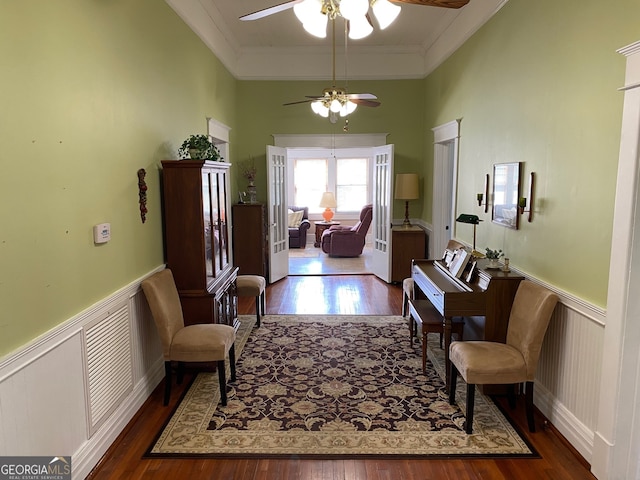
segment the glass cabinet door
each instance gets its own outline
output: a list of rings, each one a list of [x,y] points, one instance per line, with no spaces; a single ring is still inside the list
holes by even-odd
[[[207,277],[212,277],[214,274],[215,244],[213,240],[213,225],[212,216],[213,212],[212,205],[212,199],[209,175],[206,171],[202,173],[203,223],[204,227],[205,259],[206,273]]]
[[[221,172],[217,174],[218,179],[217,181],[220,211],[219,224],[219,232],[221,240],[220,249],[220,260],[221,268],[225,268],[229,262],[229,227],[227,219],[227,214],[228,216],[226,201],[228,192],[226,190],[226,172]]]

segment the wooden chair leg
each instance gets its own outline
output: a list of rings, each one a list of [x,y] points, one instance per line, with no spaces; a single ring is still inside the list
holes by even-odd
[[[515,385],[513,384],[508,384],[507,386],[507,390],[508,402],[511,409],[514,409],[516,405],[515,389]]]
[[[413,344],[415,335],[417,334],[415,330],[415,322],[410,313],[409,316],[409,322],[410,336],[410,340],[412,346]]]
[[[475,384],[467,384],[467,398],[466,415],[465,430],[467,434],[472,434],[473,415],[475,395]]]
[[[165,383],[164,402],[164,406],[168,405],[170,397],[172,377],[172,370],[170,361],[165,361]]]
[[[263,290],[261,294],[261,315],[264,316],[266,315],[266,294],[264,290]]]
[[[226,406],[227,404],[226,378],[226,374],[225,369],[226,369],[224,360],[217,361],[217,367],[219,379],[220,394],[220,398],[221,398],[220,402],[222,406]]]
[[[230,370],[231,372],[231,381],[236,381],[236,366],[235,349],[235,345],[232,345],[229,351]]]
[[[450,376],[449,399],[449,404],[454,406],[455,402],[456,386],[457,381],[458,371],[454,364],[451,362],[450,369]]]
[[[525,401],[527,418],[529,430],[531,433],[535,432],[535,426],[533,406],[533,398],[534,382],[528,381],[526,383]]]
[[[402,312],[402,316],[406,318],[408,306],[408,295],[403,290],[403,295]]]
[[[256,311],[256,324],[259,328],[261,324],[261,312],[260,303],[261,305],[260,299],[260,295],[256,297],[255,301]]]

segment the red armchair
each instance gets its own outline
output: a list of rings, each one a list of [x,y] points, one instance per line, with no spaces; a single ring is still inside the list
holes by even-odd
[[[352,227],[344,226],[333,226],[323,232],[321,240],[321,247],[323,252],[333,257],[355,257],[361,255],[366,241],[366,235],[372,220],[372,205],[367,205],[361,210],[359,222]]]

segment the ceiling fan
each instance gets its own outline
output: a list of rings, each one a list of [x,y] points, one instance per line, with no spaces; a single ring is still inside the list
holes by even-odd
[[[272,6],[240,17],[244,21],[256,20],[293,8],[296,15],[307,32],[315,36],[322,38],[326,37],[326,28],[328,20],[333,20],[339,15],[349,21],[349,36],[353,39],[363,38],[371,33],[373,29],[368,11],[369,5],[382,30],[394,21],[400,11],[400,7],[393,3],[400,3],[458,9],[466,5],[470,0],[315,0],[292,0],[287,2]]]
[[[316,96],[306,96],[306,100],[297,101],[283,104],[285,106],[307,103],[310,103],[314,113],[326,118],[328,117],[331,123],[336,123],[339,116],[344,117],[354,112],[358,105],[370,107],[378,107],[380,103],[375,95],[370,93],[348,93],[346,88],[336,86],[336,45],[335,20],[333,20],[333,37],[332,54],[333,72],[332,77],[333,83],[332,87],[323,89],[322,95]],[[347,41],[345,35],[345,64],[346,62],[346,45]]]

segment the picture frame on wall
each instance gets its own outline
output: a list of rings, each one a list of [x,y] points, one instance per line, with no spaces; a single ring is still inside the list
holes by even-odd
[[[493,164],[493,190],[492,195],[493,201],[492,218],[492,222],[508,228],[515,229],[519,229],[519,221],[518,202],[521,195],[521,183],[520,179],[522,168],[522,162]]]

